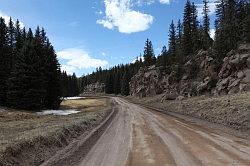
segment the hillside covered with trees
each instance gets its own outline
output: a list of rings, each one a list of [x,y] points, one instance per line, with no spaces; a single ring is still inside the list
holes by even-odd
[[[106,84],[105,92],[108,94],[116,94],[129,95],[129,83],[131,79],[138,71],[142,67],[154,65],[157,66],[162,66],[165,73],[169,74],[173,71],[175,71],[177,81],[182,78],[184,71],[184,64],[194,56],[201,50],[207,50],[216,63],[214,67],[217,72],[217,74],[222,65],[223,60],[228,52],[236,48],[243,43],[250,43],[250,4],[245,0],[218,0],[216,8],[216,19],[214,23],[215,29],[216,30],[214,40],[210,36],[211,22],[209,16],[209,0],[203,0],[203,19],[199,22],[197,8],[194,3],[189,0],[187,0],[185,5],[183,18],[178,20],[173,20],[169,28],[169,41],[168,46],[163,46],[161,54],[156,57],[154,51],[152,42],[148,39],[146,40],[142,59],[141,55],[134,63],[123,65],[119,65],[107,70],[104,70],[100,68],[91,74],[84,76],[80,79],[80,89],[83,90],[87,85],[98,82]],[[195,68],[193,71],[193,75],[197,74]]]

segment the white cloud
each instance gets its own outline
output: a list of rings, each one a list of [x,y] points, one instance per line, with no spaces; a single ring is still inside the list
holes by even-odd
[[[104,67],[108,65],[108,62],[104,60],[92,58],[85,50],[77,48],[72,48],[68,49],[65,49],[61,51],[57,52],[58,58],[64,60],[66,60],[66,64],[62,65],[62,70],[64,70],[70,73],[72,73],[77,70],[82,69],[87,69],[91,68]]]
[[[97,23],[102,25],[106,28],[111,29],[117,28],[119,32],[128,34],[147,30],[150,26],[152,23],[154,18],[151,15],[142,13],[138,11],[132,10],[132,6],[136,4],[131,1],[133,0],[104,0],[105,6],[105,12],[106,18],[97,20]]]
[[[209,8],[209,15],[211,15],[215,14],[216,9],[216,5],[219,3],[216,3],[216,0],[210,0],[208,4]],[[198,18],[202,18],[203,14],[202,15],[203,9],[204,4],[196,4],[198,13]]]
[[[5,21],[6,25],[7,23],[7,26],[10,20],[10,16],[8,16],[8,15],[1,11],[0,12],[0,17],[2,17]],[[24,26],[25,26],[23,22],[19,22],[20,24],[20,28],[24,28]],[[13,19],[12,17],[12,20],[13,21],[16,21],[14,20]]]
[[[217,30],[213,29],[210,29],[210,37],[213,39],[215,39],[215,31]]]
[[[71,75],[78,69],[72,66],[65,65],[61,65],[61,71],[65,71],[68,73],[66,74],[71,74]]]
[[[159,0],[160,3],[165,4],[170,4],[170,0]]]

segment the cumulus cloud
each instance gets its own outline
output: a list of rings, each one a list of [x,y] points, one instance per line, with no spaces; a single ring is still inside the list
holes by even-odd
[[[208,4],[209,8],[209,15],[211,15],[215,14],[216,9],[216,5],[219,4],[215,1],[217,0],[210,0]],[[196,4],[198,13],[198,18],[202,18],[203,14],[202,15],[203,9],[204,4]]]
[[[97,23],[102,25],[106,28],[111,29],[117,28],[119,32],[128,34],[147,30],[149,28],[153,21],[153,16],[137,11],[136,11],[132,9],[133,5],[135,5],[132,0],[104,0],[105,8],[105,18],[97,20]]]
[[[8,15],[1,11],[0,12],[0,17],[2,17],[5,21],[7,25],[10,20],[10,16],[8,16]],[[20,22],[20,27],[23,28],[24,28],[24,23],[22,22]],[[13,18],[12,19],[14,22]]]
[[[66,60],[66,64],[62,65],[61,69],[67,71],[68,73],[72,73],[77,70],[82,69],[87,69],[91,68],[104,67],[108,65],[108,62],[104,60],[93,58],[88,54],[85,50],[77,48],[71,48],[69,49],[65,49],[61,51],[57,52],[58,58],[62,60]]]

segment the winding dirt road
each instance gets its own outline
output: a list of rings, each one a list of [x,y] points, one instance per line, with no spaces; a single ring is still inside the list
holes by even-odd
[[[81,161],[80,166],[141,166],[152,165],[159,166],[176,165],[181,166],[210,165],[214,166],[218,165],[250,165],[250,141],[245,139],[236,137],[216,130],[177,118],[146,109],[118,98],[113,98],[119,104],[119,112],[113,121],[98,141],[83,160]]]

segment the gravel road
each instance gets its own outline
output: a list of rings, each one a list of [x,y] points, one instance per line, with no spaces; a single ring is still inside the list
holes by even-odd
[[[140,166],[153,165],[157,166],[176,165],[180,166],[211,165],[216,166],[227,165],[250,165],[250,141],[246,139],[229,134],[219,130],[171,116],[167,115],[141,107],[119,98],[112,98],[119,104],[119,112],[104,133],[86,156],[80,161],[80,166]]]

